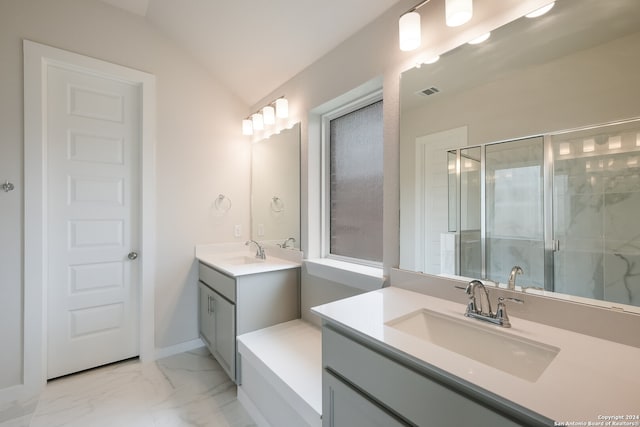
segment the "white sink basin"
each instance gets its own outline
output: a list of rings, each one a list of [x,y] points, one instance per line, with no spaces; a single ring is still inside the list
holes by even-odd
[[[225,258],[221,259],[221,262],[232,265],[243,265],[260,263],[264,263],[265,260],[249,256],[233,256],[235,257]]]
[[[462,318],[459,319],[426,309],[422,309],[389,321],[386,325],[420,339],[431,343],[528,381],[535,382],[549,365],[561,349],[555,347],[502,332],[495,326],[484,324],[480,321]]]

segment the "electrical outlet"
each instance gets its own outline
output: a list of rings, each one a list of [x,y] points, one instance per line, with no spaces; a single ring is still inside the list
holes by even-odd
[[[264,224],[258,224],[257,231],[257,233],[259,237],[263,237],[265,233],[264,228]]]
[[[234,226],[234,236],[237,237],[241,237],[242,235],[242,226],[238,224]]]

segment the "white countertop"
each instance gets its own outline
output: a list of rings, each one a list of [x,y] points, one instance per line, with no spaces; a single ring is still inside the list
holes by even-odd
[[[529,321],[510,316],[512,328],[503,328],[463,316],[465,305],[394,287],[390,287],[312,308],[314,312],[324,319],[351,329],[360,335],[377,341],[394,352],[408,357],[428,370],[438,368],[457,378],[482,388],[498,396],[560,423],[592,422],[608,422],[602,416],[640,416],[640,349]],[[497,328],[504,333],[560,348],[559,353],[535,382],[530,382],[385,325],[389,321],[424,308],[492,328]],[[631,423],[618,425],[640,425],[640,420],[623,420]]]
[[[238,336],[238,351],[245,357],[250,358],[254,366],[263,365],[275,374],[279,380],[294,392],[293,397],[283,389],[282,393],[286,396],[288,401],[300,399],[313,410],[318,420],[322,412],[322,387],[321,332],[319,328],[300,319],[296,319],[288,322],[282,323]],[[280,384],[275,381],[271,384],[274,388],[280,389]]]
[[[302,253],[296,250],[284,249],[273,247],[265,247],[266,259],[263,260],[255,258],[255,247],[248,248],[243,244],[234,244],[197,245],[195,251],[195,257],[200,261],[222,272],[234,277],[240,276],[301,267]],[[246,259],[245,263],[239,263],[238,260]]]

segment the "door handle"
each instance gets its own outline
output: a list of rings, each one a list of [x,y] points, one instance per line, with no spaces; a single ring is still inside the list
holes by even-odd
[[[129,260],[136,260],[138,256],[138,253],[134,251],[130,252],[127,256]]]

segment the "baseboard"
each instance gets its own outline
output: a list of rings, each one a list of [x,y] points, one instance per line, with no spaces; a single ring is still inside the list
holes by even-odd
[[[237,386],[237,398],[240,403],[256,424],[259,427],[272,427],[266,420],[260,411],[253,402],[246,394],[243,390],[241,386]]]
[[[199,338],[197,339],[185,342],[171,346],[162,348],[156,348],[155,353],[155,360],[160,359],[202,347],[206,344]]]
[[[19,422],[24,421],[23,418],[27,418],[25,425],[29,424],[28,419],[35,411],[38,401],[39,393],[30,389],[23,385],[17,385],[9,387],[0,390],[0,426],[6,425],[24,425]]]

